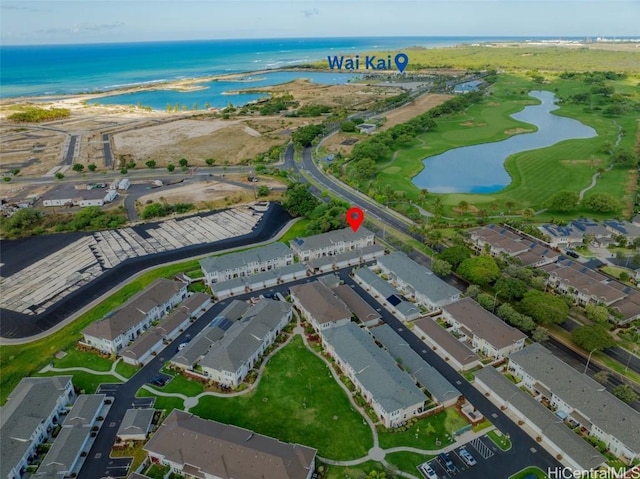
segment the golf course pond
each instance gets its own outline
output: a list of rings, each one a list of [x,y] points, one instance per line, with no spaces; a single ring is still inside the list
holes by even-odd
[[[591,138],[598,135],[594,129],[576,120],[551,114],[551,112],[559,108],[555,103],[556,97],[551,91],[531,91],[529,95],[539,100],[540,104],[527,106],[521,111],[510,116],[516,120],[537,126],[537,131],[514,135],[505,140],[456,148],[423,160],[424,168],[412,181],[420,189],[427,188],[430,192],[441,193],[491,193],[499,191],[509,185],[511,179],[505,168],[505,160],[511,155],[525,151],[547,147],[566,140]]]

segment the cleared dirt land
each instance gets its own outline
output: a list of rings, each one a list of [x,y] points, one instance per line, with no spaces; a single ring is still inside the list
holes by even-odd
[[[416,101],[388,113],[384,116],[388,119],[381,128],[383,131],[398,124],[403,123],[439,105],[452,98],[452,95],[440,94],[427,94],[419,97]]]

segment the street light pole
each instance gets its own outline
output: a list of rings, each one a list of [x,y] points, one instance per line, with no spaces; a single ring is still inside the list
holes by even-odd
[[[590,361],[592,354],[598,349],[593,349],[589,354],[587,362],[585,366],[585,368],[583,374],[586,374]]]

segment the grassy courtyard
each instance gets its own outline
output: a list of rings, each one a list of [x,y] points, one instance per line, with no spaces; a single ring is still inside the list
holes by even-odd
[[[401,446],[408,446],[423,449],[440,449],[454,442],[451,437],[454,432],[469,424],[455,408],[449,408],[444,411],[420,420],[410,428],[403,432],[395,432],[379,431],[379,441],[382,448],[389,448]]]
[[[324,363],[307,349],[300,338],[296,337],[270,360],[265,369],[261,382],[255,391],[238,397],[224,398],[210,396],[202,398],[197,406],[190,411],[198,416],[240,426],[287,442],[298,443],[317,448],[320,456],[338,460],[361,458],[373,445],[370,429],[361,416],[352,406],[344,392],[335,382]]]
[[[511,476],[509,479],[528,479],[529,477],[533,477],[537,479],[547,479],[548,477],[543,471],[536,467],[528,467]]]
[[[32,375],[41,377],[46,376],[65,376],[69,375],[73,377],[72,381],[74,386],[83,393],[92,394],[96,391],[99,385],[105,383],[121,383],[121,381],[115,377],[110,375],[96,375],[81,371],[63,372],[65,373],[51,371],[44,373],[37,373]]]
[[[385,460],[399,470],[414,475],[418,475],[417,466],[433,458],[435,456],[426,455],[410,452],[396,452],[385,455]]]

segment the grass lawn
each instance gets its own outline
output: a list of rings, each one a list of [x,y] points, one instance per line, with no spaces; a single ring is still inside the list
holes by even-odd
[[[509,450],[511,447],[511,441],[504,435],[500,433],[496,430],[488,432],[487,436],[503,451]]]
[[[139,371],[139,368],[135,366],[128,364],[123,361],[120,361],[116,366],[116,372],[127,378],[131,378],[133,375]]]
[[[288,245],[290,241],[298,237],[304,237],[309,235],[306,232],[308,226],[311,220],[302,218],[304,219],[300,219],[290,227],[288,231],[284,234],[280,240],[284,244]]]
[[[509,477],[509,479],[523,479],[533,474],[536,479],[547,479],[548,477],[543,471],[536,467],[528,467]]]
[[[80,351],[74,347],[67,350],[65,358],[59,359],[52,358],[53,367],[62,368],[84,367],[96,371],[106,372],[111,370],[114,362],[95,353],[90,351]]]
[[[269,361],[257,390],[242,396],[230,398],[204,396],[191,412],[201,417],[232,424],[292,443],[298,443],[317,448],[320,456],[338,460],[355,459],[363,456],[373,445],[371,432],[360,414],[354,409],[343,391],[330,375],[325,364],[305,347],[301,338],[296,337]]]
[[[180,374],[175,374],[174,376],[163,388],[159,388],[152,386],[151,387],[160,391],[168,393],[180,393],[190,397],[196,396],[204,391],[204,386],[198,382],[187,378]]]
[[[52,376],[71,375],[74,386],[84,393],[89,394],[93,394],[101,383],[121,383],[121,381],[115,377],[110,375],[96,375],[80,371],[76,371],[65,373],[50,371],[46,373],[37,373],[32,375],[37,376]]]
[[[163,479],[169,470],[169,466],[162,466],[157,464],[153,464],[143,473],[152,479]]]
[[[423,449],[439,449],[454,442],[447,438],[447,434],[452,435],[452,433],[469,424],[454,408],[449,408],[437,414],[420,420],[413,426],[406,431],[402,432],[379,432],[379,441],[382,448],[388,448],[400,446],[408,446]],[[436,444],[439,439],[440,444]]]
[[[358,479],[363,478],[373,471],[378,471],[380,472],[385,471],[384,465],[378,462],[372,461],[368,461],[356,466],[343,467],[339,466],[327,465],[322,464],[326,472],[323,477],[326,479]]]
[[[154,408],[158,410],[165,410],[165,418],[172,411],[175,409],[184,410],[184,403],[182,399],[178,398],[157,396],[150,392],[144,389],[140,389],[135,396],[140,397],[156,397]]]
[[[491,426],[492,425],[490,421],[489,420],[485,418],[483,421],[473,426],[472,429],[474,432],[478,432]]]
[[[396,452],[385,455],[385,460],[390,464],[394,465],[398,470],[406,472],[415,476],[419,476],[420,474],[417,469],[417,466],[433,458],[434,456],[418,454],[411,452]]]

